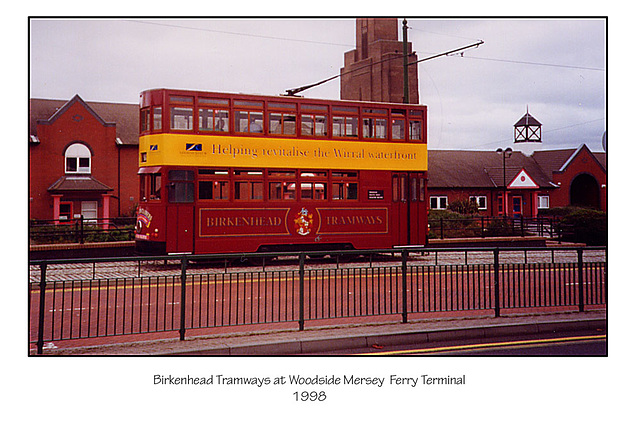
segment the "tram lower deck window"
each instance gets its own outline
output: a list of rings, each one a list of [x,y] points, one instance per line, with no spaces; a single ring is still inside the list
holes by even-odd
[[[198,189],[199,193],[198,196],[199,200],[229,200],[229,181],[200,181],[198,184]]]

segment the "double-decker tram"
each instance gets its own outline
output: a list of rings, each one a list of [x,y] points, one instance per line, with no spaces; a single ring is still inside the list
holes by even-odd
[[[145,254],[193,253],[197,254],[272,251],[360,249],[379,249],[400,246],[425,246],[427,241],[427,218],[426,179],[427,171],[426,106],[417,105],[312,99],[287,96],[264,96],[164,89],[141,92],[139,156],[140,200],[136,228],[136,250]]]

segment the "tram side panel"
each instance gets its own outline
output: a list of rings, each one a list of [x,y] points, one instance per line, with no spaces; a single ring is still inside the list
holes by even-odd
[[[256,203],[246,202],[207,202],[197,201],[176,203],[166,202],[168,191],[163,197],[165,201],[141,202],[138,215],[136,238],[138,251],[145,254],[182,253],[221,253],[294,250],[374,249],[406,245],[422,245],[420,239],[426,237],[426,202],[402,198],[402,182],[397,181],[398,176],[386,171],[360,171],[359,199],[346,201],[324,200],[261,201]]]

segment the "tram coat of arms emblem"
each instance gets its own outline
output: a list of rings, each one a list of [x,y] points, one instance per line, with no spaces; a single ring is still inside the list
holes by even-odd
[[[296,216],[294,221],[296,228],[296,232],[300,235],[304,236],[308,235],[311,231],[311,227],[313,226],[313,215],[308,213],[310,212],[306,208],[302,208],[300,212]]]

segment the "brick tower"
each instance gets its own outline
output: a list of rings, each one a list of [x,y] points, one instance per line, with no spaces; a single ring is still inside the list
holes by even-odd
[[[344,66],[341,70],[341,99],[403,103],[403,42],[398,40],[398,21],[394,18],[357,18],[356,23],[356,49],[344,53]],[[408,66],[409,88],[409,103],[419,104],[417,66],[413,64]],[[412,50],[411,43],[408,43],[408,63],[417,61],[417,57]]]

